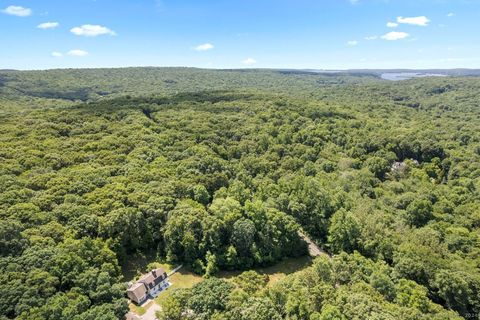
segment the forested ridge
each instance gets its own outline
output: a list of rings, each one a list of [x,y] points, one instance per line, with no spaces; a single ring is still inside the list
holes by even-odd
[[[129,68],[111,69],[32,71],[0,71],[0,317],[7,319],[122,319],[128,309],[120,266],[132,253],[153,251],[168,261],[187,265],[208,279],[190,289],[176,291],[164,306],[163,319],[444,319],[479,318],[480,306],[480,79],[473,77],[428,78],[389,83],[371,75],[327,75],[266,70],[205,70],[182,68]],[[306,254],[306,245],[299,235],[300,229],[334,256],[317,258],[310,267],[268,287],[257,273],[246,272],[233,283],[214,277],[219,270],[247,270]]]

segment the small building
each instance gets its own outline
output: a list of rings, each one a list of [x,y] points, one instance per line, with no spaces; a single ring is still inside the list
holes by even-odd
[[[164,269],[158,268],[141,277],[137,282],[129,286],[127,290],[127,296],[134,302],[138,304],[142,304],[144,302],[150,297],[155,298],[161,292],[169,287],[168,276]]]

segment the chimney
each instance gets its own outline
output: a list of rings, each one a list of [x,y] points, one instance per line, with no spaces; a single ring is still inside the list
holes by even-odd
[[[152,273],[156,279],[157,275],[156,270],[152,270]]]

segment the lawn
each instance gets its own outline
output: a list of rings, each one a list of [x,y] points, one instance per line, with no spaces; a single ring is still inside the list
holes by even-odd
[[[171,285],[167,290],[163,292],[156,298],[155,297],[155,302],[161,305],[162,301],[164,301],[170,294],[173,290],[183,288],[190,288],[203,280],[203,277],[194,273],[190,271],[185,267],[183,267],[173,275],[170,277],[169,281]],[[166,266],[161,265],[167,270]],[[170,264],[170,269],[173,269],[171,265]]]
[[[133,281],[138,278],[142,274],[144,274],[147,270],[147,266],[153,262],[158,261],[157,256],[155,252],[150,253],[129,255],[126,260],[122,267],[122,273],[125,281],[128,282]],[[167,272],[170,271],[166,269]]]
[[[278,263],[274,265],[269,267],[259,268],[254,268],[255,271],[261,274],[265,274],[269,276],[269,281],[268,285],[272,285],[286,276],[301,270],[311,265],[312,261],[312,257],[307,256],[296,258],[289,258],[285,259]],[[222,271],[217,274],[217,277],[223,278],[228,280],[233,278],[237,276],[244,271]]]
[[[142,315],[146,313],[146,311],[153,303],[151,300],[150,302],[142,306],[139,306],[135,304],[130,302],[129,305],[130,311],[134,312],[136,314],[141,316]]]

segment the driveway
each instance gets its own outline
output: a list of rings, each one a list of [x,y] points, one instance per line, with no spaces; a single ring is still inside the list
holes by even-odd
[[[308,250],[311,257],[317,257],[323,255],[325,255],[329,257],[330,258],[332,257],[329,253],[323,250],[314,242],[304,233],[303,232],[299,232],[299,234],[308,245]]]
[[[156,320],[157,318],[155,314],[156,312],[161,310],[161,308],[157,303],[153,302],[148,308],[145,313],[141,318],[143,320]]]

